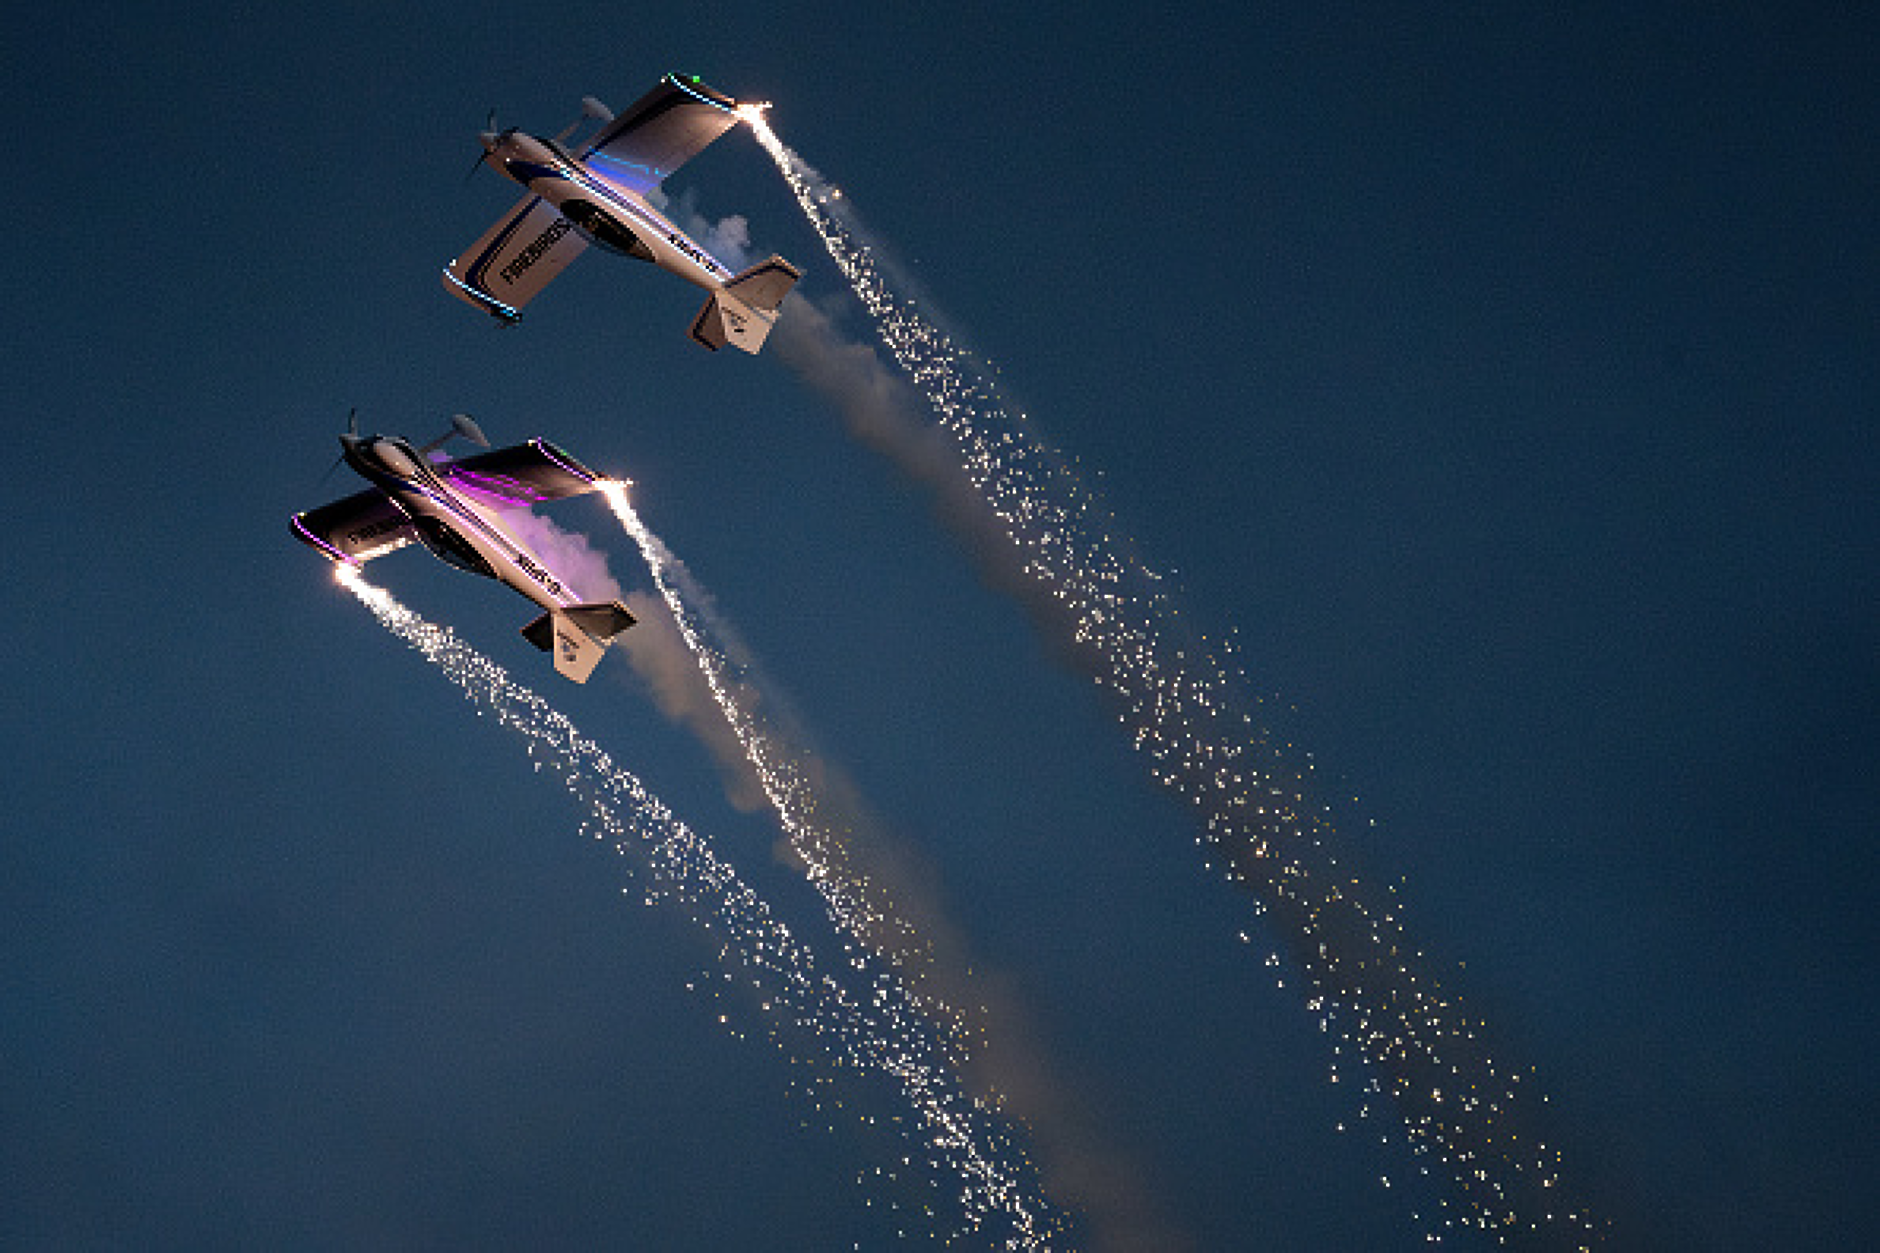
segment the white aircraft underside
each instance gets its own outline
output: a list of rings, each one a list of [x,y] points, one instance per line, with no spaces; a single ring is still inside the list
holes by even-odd
[[[592,492],[605,480],[542,438],[458,460],[431,461],[428,452],[399,437],[342,435],[343,459],[371,483],[371,488],[291,518],[292,533],[333,560],[357,566],[418,540],[449,565],[505,583],[546,611],[522,630],[527,640],[553,655],[556,671],[577,682],[585,682],[613,637],[633,624],[633,615],[617,601],[587,602],[522,540],[504,516],[529,505]]]
[[[778,308],[800,273],[776,255],[737,275],[652,207],[645,194],[739,120],[737,103],[694,80],[669,75],[624,113],[607,121],[579,153],[572,153],[558,141],[511,130],[483,133],[484,161],[530,193],[443,271],[446,288],[506,323],[520,319],[520,310],[591,243],[659,266],[709,292],[690,334],[713,350],[729,343],[755,354],[774,324]]]

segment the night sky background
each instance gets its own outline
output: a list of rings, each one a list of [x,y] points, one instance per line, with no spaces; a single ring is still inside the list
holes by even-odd
[[[506,331],[444,294],[437,272],[517,198],[490,172],[465,182],[486,117],[553,134],[591,93],[621,108],[672,69],[773,107],[777,133],[836,184],[1085,479],[1205,628],[1232,631],[1262,717],[1313,755],[1349,863],[1402,896],[1410,932],[1513,1065],[1545,1089],[1568,1184],[1624,1249],[1843,1249],[1872,1243],[1880,1215],[1875,1063],[1880,701],[1876,20],[1857,5],[1267,6],[462,5],[102,6],[14,15],[0,85],[11,134],[4,381],[11,481],[0,724],[8,766],[0,880],[0,1243],[13,1248],[876,1248],[896,1243],[895,1184],[860,1182],[908,1146],[864,1124],[893,1103],[860,1084],[833,1115],[812,1108],[738,1002],[690,993],[717,947],[676,908],[643,905],[631,866],[579,832],[582,816],[506,735],[334,583],[285,518],[357,485],[326,470],[345,420],[426,440],[464,409],[500,444],[540,434],[636,485],[635,503],[746,639],[806,733],[908,849],[1000,1001],[1024,1006],[1029,1045],[1173,1249],[1420,1249],[1439,1190],[1328,1080],[1329,1045],[1246,898],[1204,865],[1188,815],[1151,785],[1107,706],[895,467],[857,442],[779,355],[706,354],[684,336],[700,295],[668,274],[592,251]],[[707,839],[832,966],[840,949],[764,814],[732,805],[708,752],[660,714],[618,657],[577,689],[516,637],[526,603],[407,551],[370,575],[542,692]],[[804,269],[799,289],[862,340],[869,328],[769,160],[740,129],[667,185]],[[636,550],[595,500],[552,513],[604,549],[627,588],[648,586]],[[1087,1212],[1080,1246],[1128,1243]]]

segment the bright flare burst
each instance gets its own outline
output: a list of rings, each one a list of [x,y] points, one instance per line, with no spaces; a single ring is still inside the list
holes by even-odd
[[[721,937],[720,959],[726,988],[746,981],[765,1017],[765,1031],[774,1046],[788,1053],[792,1028],[823,1046],[831,1073],[815,1074],[815,1062],[792,1055],[792,1063],[813,1071],[805,1084],[820,1110],[837,1102],[836,1074],[850,1072],[885,1078],[916,1111],[932,1174],[955,1181],[963,1231],[935,1233],[947,1243],[967,1232],[1013,1250],[1047,1250],[1063,1235],[1064,1218],[1035,1196],[1032,1172],[980,1104],[962,1091],[939,1044],[892,974],[876,973],[859,998],[828,974],[818,974],[812,954],[717,854],[630,774],[539,696],[447,629],[425,620],[343,563],[335,575],[394,634],[426,658],[478,705],[523,739],[538,770],[547,764],[589,816],[582,827],[640,865],[652,881],[643,899],[674,903],[696,924]],[[610,483],[607,497],[626,520],[663,552],[626,504],[624,488]],[[851,963],[866,976],[868,964],[858,958]],[[919,1217],[938,1219],[934,1203]]]
[[[1241,679],[1224,648],[1190,634],[1159,575],[1142,566],[1092,493],[1001,398],[995,385],[886,278],[847,201],[779,140],[761,116],[751,124],[902,370],[927,399],[981,498],[1000,521],[1030,580],[1048,596],[1079,659],[1120,705],[1120,719],[1156,780],[1192,806],[1200,820],[1199,845],[1272,916],[1309,984],[1308,1008],[1372,1070],[1364,1091],[1390,1097],[1399,1112],[1412,1154],[1440,1162],[1457,1193],[1441,1226],[1481,1228],[1506,1243],[1591,1246],[1602,1228],[1562,1196],[1559,1154],[1528,1131],[1526,1110],[1541,1097],[1491,1057],[1453,995],[1443,989],[1402,929],[1394,904],[1344,872],[1325,847],[1329,810],[1311,803],[1305,778],[1233,698]]]

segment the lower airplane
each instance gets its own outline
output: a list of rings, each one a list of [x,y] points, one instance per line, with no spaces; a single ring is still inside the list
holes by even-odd
[[[457,414],[451,431],[419,448],[402,437],[357,434],[356,420],[340,439],[343,460],[373,485],[364,491],[291,517],[292,533],[334,561],[356,566],[417,540],[451,566],[504,583],[546,610],[521,631],[531,644],[552,654],[556,671],[575,682],[586,682],[611,639],[636,621],[619,601],[585,602],[507,524],[504,515],[537,503],[590,493],[607,481],[543,438],[453,461],[436,450],[457,435],[488,449],[488,443],[471,418]]]
[[[590,97],[583,108],[602,125],[578,151],[562,145],[574,128],[552,139],[535,136],[514,128],[483,131],[478,166],[488,165],[527,190],[523,200],[444,270],[446,290],[504,322],[519,321],[521,308],[590,244],[655,264],[706,290],[707,300],[691,326],[691,338],[713,351],[728,344],[756,354],[776,321],[779,307],[800,275],[795,267],[776,255],[736,274],[654,208],[649,199],[665,178],[743,118],[748,119],[764,106],[741,104],[691,77],[668,75],[618,117]]]

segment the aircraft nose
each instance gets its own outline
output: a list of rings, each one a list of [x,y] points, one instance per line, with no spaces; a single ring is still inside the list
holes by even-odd
[[[492,130],[487,130],[479,134],[479,140],[486,153],[494,151],[501,138],[500,134]]]

